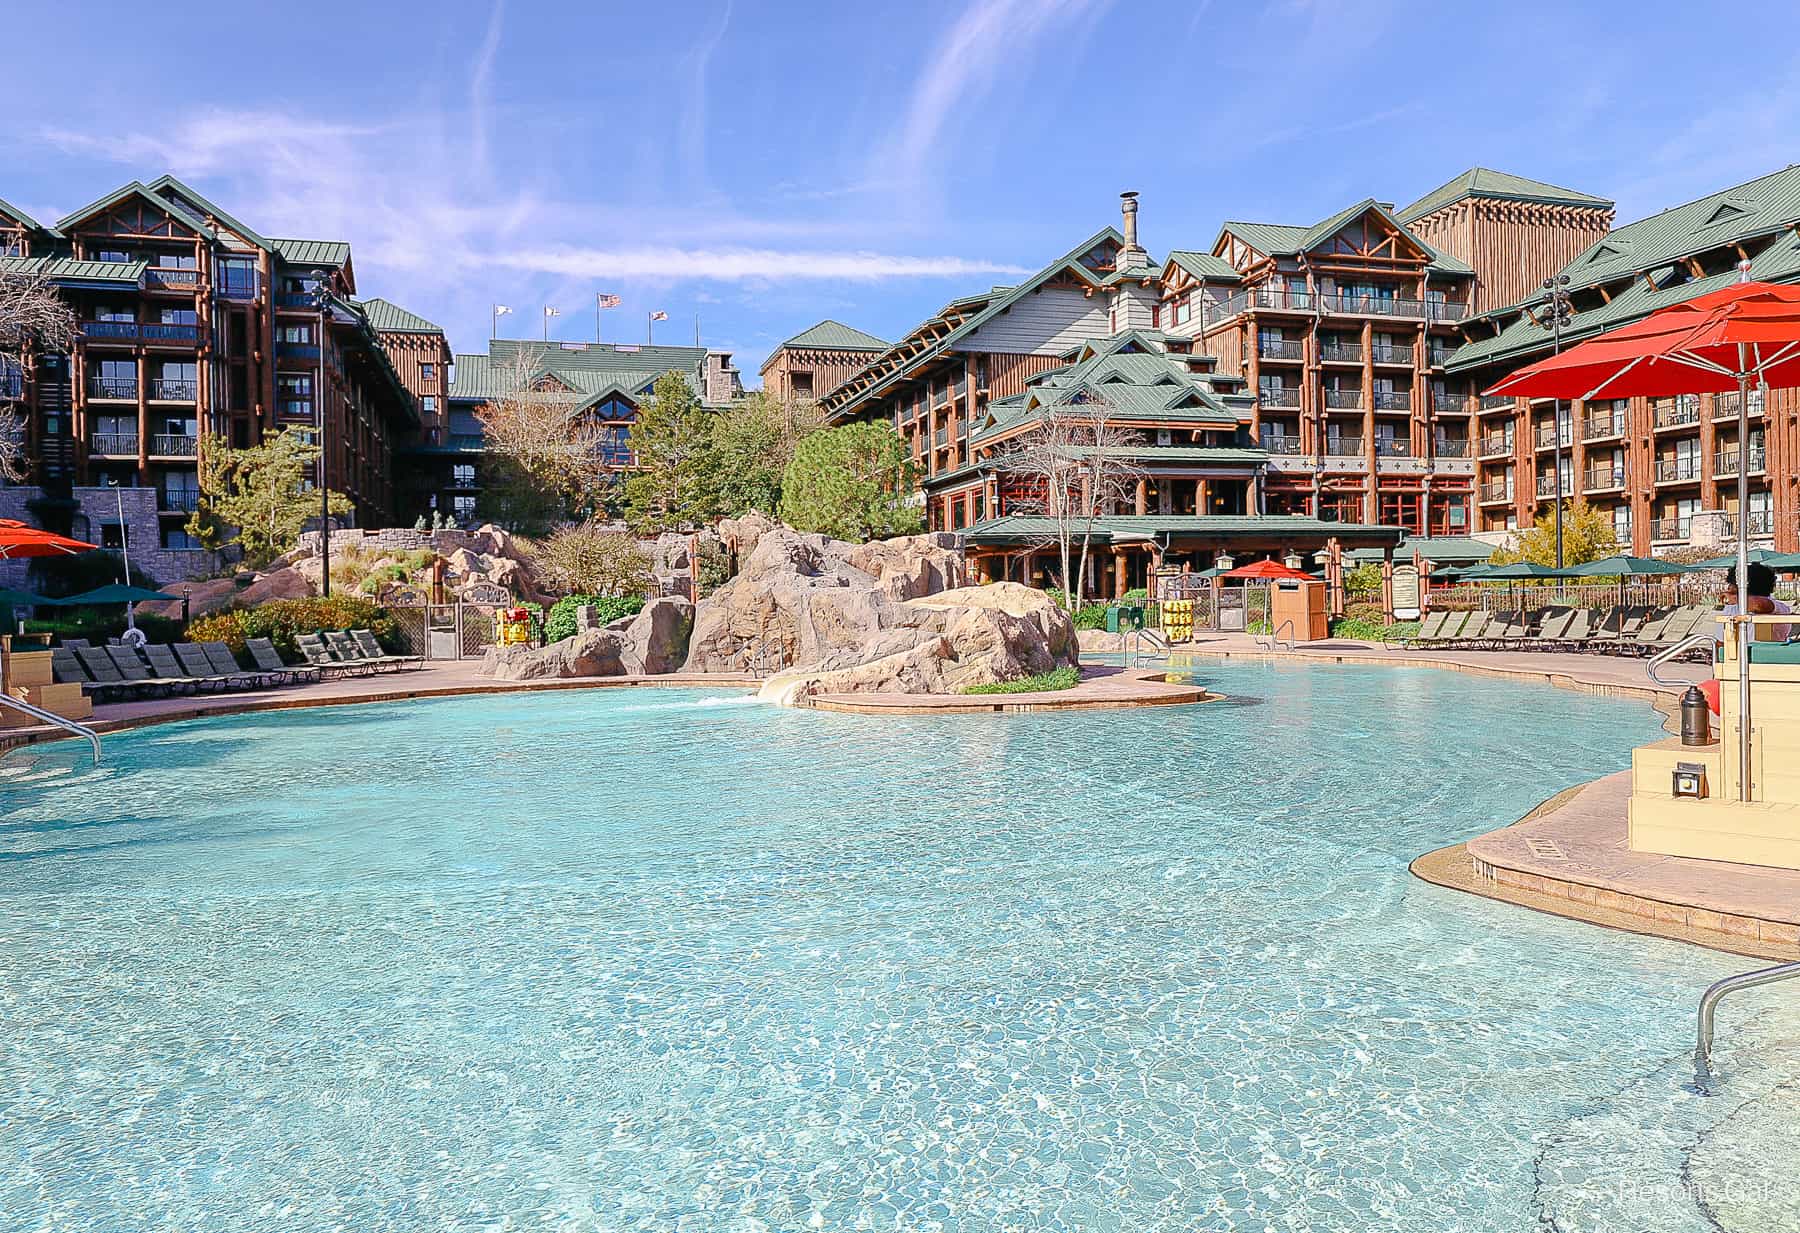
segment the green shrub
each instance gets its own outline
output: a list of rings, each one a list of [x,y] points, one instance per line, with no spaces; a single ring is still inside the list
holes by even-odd
[[[1089,603],[1078,609],[1071,619],[1077,630],[1096,630],[1105,628],[1107,604]]]
[[[200,617],[189,625],[188,640],[195,642],[219,641],[227,644],[235,654],[243,651],[248,638],[269,638],[284,657],[297,661],[301,656],[295,640],[298,635],[357,628],[371,629],[386,650],[404,650],[394,621],[383,608],[364,598],[335,594],[331,598],[315,597],[271,601],[252,609],[233,609]]]
[[[598,619],[602,625],[623,617],[638,614],[646,604],[641,595],[611,596],[577,594],[564,597],[555,602],[544,621],[543,630],[545,643],[553,643],[574,636],[576,629],[576,610],[585,605],[593,605],[598,611]]]
[[[1345,619],[1378,626],[1387,624],[1387,614],[1380,603],[1354,602],[1346,605]]]
[[[962,693],[972,695],[1012,694],[1061,690],[1074,687],[1079,681],[1080,674],[1078,669],[1071,667],[1062,667],[1047,673],[1038,674],[1010,681],[965,687]]]
[[[1331,623],[1328,631],[1332,637],[1389,642],[1407,641],[1418,634],[1419,621],[1398,622],[1391,624],[1379,619],[1372,621],[1353,618],[1347,616]]]

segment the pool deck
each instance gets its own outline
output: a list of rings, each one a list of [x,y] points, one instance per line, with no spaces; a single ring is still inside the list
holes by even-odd
[[[989,714],[1015,712],[1100,710],[1192,704],[1215,701],[1219,696],[1194,683],[1167,681],[1163,670],[1144,670],[1091,664],[1083,667],[1080,683],[1066,690],[980,695],[915,695],[892,693],[827,694],[813,696],[806,704],[813,709],[844,713],[894,715]]]

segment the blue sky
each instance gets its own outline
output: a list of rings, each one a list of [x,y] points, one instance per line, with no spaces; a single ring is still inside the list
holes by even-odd
[[[174,172],[265,233],[350,240],[361,294],[386,296],[446,326],[457,350],[481,350],[495,301],[515,308],[502,333],[536,336],[543,304],[561,308],[552,337],[591,339],[596,290],[624,297],[604,321],[609,340],[643,341],[646,311],[668,311],[658,341],[691,342],[698,313],[705,343],[735,351],[748,377],[778,341],[828,316],[893,339],[950,299],[1035,269],[1116,217],[1116,192],[1139,189],[1145,246],[1209,248],[1226,217],[1309,224],[1362,197],[1404,202],[1477,163],[1612,197],[1630,220],[1795,161],[1800,84],[1785,5],[1732,5],[1734,54],[1694,23],[1692,4],[1466,4],[1084,0],[863,3],[539,3],[493,0],[209,4],[11,1],[7,42],[43,52],[8,58],[8,120],[0,129],[0,196],[49,222],[127,180]]]

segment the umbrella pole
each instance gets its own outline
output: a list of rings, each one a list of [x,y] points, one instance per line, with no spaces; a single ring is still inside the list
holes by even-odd
[[[124,573],[124,586],[131,586],[130,572],[128,530],[122,504],[122,488],[115,487],[115,491],[120,527],[121,551]],[[127,630],[135,628],[132,602],[126,601]]]
[[[1749,382],[1747,345],[1738,343],[1738,462],[1736,482],[1737,490],[1737,561],[1736,574],[1739,614],[1741,618],[1749,614],[1748,567],[1748,417],[1747,397]],[[1739,620],[1737,632],[1738,659],[1739,753],[1740,763],[1739,800],[1747,803],[1753,799],[1751,778],[1751,695],[1749,646],[1751,639],[1751,627],[1747,621]]]

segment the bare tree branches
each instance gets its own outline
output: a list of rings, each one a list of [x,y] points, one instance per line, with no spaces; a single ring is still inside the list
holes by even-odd
[[[44,352],[65,353],[71,349],[76,335],[76,316],[38,267],[29,267],[20,271],[0,270],[0,478],[13,483],[26,477],[26,426],[14,403],[22,391],[27,366],[35,355]]]
[[[507,507],[500,513],[512,525],[530,528],[557,523],[573,515],[585,515],[601,504],[605,489],[613,482],[608,464],[624,447],[614,442],[612,429],[589,416],[576,414],[580,396],[544,381],[534,381],[534,368],[527,353],[522,350],[501,392],[474,412],[484,428],[487,449],[499,465],[491,485]]]
[[[1068,606],[1074,609],[1086,576],[1093,530],[1098,518],[1131,507],[1142,471],[1132,459],[1132,449],[1142,443],[1138,432],[1118,425],[1116,407],[1101,397],[1078,397],[1069,403],[1040,409],[1038,422],[1010,442],[996,460],[997,469],[1018,479],[1028,495],[1013,503],[1013,512],[1042,515],[1050,524],[1039,540],[1039,546],[1056,544],[1060,558],[1062,584]]]

